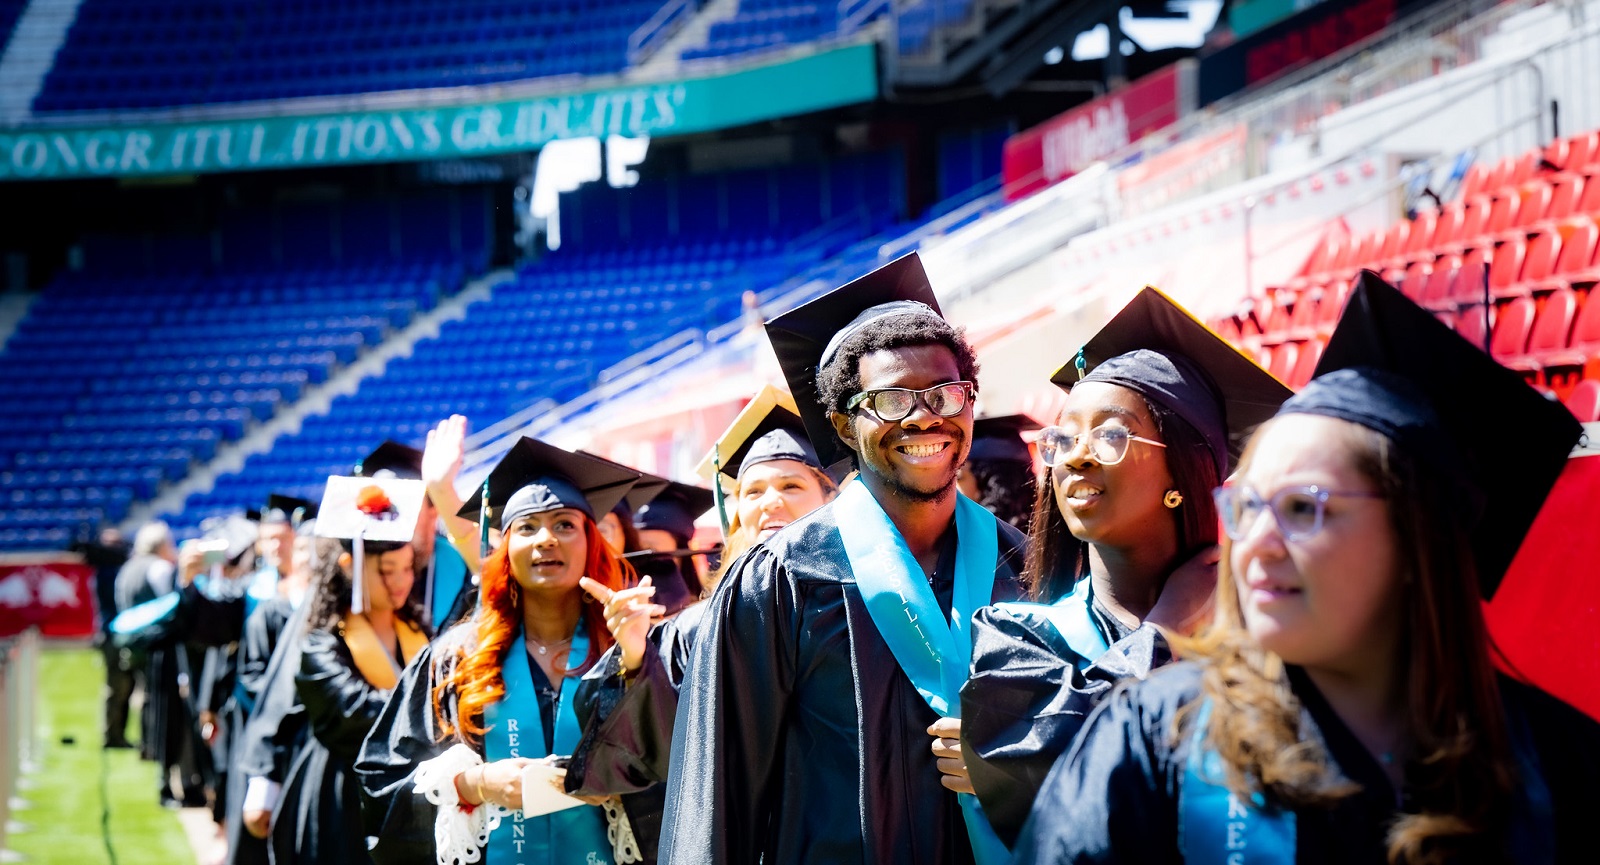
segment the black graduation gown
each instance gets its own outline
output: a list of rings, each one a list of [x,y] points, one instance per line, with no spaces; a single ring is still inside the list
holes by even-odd
[[[1189,750],[1188,735],[1175,742],[1172,729],[1175,712],[1201,695],[1199,665],[1179,662],[1157,671],[1146,680],[1116,691],[1093,713],[1069,754],[1050,772],[1016,850],[1015,863],[1182,863],[1178,842],[1178,798]],[[1380,765],[1341,722],[1302,671],[1290,667],[1290,686],[1302,703],[1309,728],[1324,741],[1336,769],[1362,789],[1330,809],[1297,809],[1295,862],[1304,865],[1386,865],[1385,830],[1396,814],[1396,793]],[[1594,780],[1600,772],[1600,724],[1544,693],[1502,677],[1499,685],[1508,713],[1521,713],[1553,805],[1557,862],[1592,862],[1599,841],[1593,816]],[[1476,861],[1519,861],[1525,851],[1506,852],[1495,843],[1484,843]]]
[[[688,657],[707,605],[697,603],[651,629],[640,669],[626,686],[621,677],[620,649],[614,645],[583,679],[575,696],[575,710],[584,733],[572,756],[566,779],[567,793],[583,796],[619,796],[644,862],[657,861],[679,687],[688,668]]]
[[[321,628],[309,630],[303,639],[300,668],[294,680],[311,734],[293,760],[273,817],[270,843],[273,861],[279,865],[328,865],[367,862],[367,844],[360,813],[360,786],[352,767],[362,743],[391,693],[371,685],[362,677],[343,638]]]
[[[469,618],[435,640],[411,661],[362,746],[355,767],[363,795],[362,813],[366,834],[376,840],[369,856],[378,865],[435,865],[434,828],[438,809],[415,789],[415,774],[420,764],[441,755],[462,739],[444,735],[434,705],[435,687],[450,677],[462,653],[476,646],[476,622]],[[554,736],[557,694],[537,663],[528,663],[539,703],[546,751]],[[454,690],[447,690],[438,701],[451,728],[460,729]],[[481,742],[473,747],[482,756]],[[518,640],[514,650],[524,650]]]
[[[1143,678],[1172,659],[1166,640],[1153,625],[1128,629],[1096,601],[1091,606],[1091,620],[1110,649],[1099,659],[1080,659],[1056,627],[1043,617],[1012,608],[987,607],[974,614],[973,674],[962,690],[962,747],[972,783],[996,833],[1006,844],[1013,844],[1050,769],[1071,744],[1092,709],[1124,678]],[[1080,672],[1079,660],[1093,661]]]
[[[832,503],[797,521],[741,557],[710,599],[684,682],[674,731],[661,850],[661,861],[678,865],[709,863],[922,863],[928,865],[971,862],[972,852],[956,795],[942,786],[926,729],[939,718],[913,687],[870,618],[846,558]],[[996,520],[1000,554],[992,600],[1015,599],[1024,538],[1013,527]],[[956,548],[954,531],[948,532],[933,584],[942,609],[949,611]]]
[[[228,806],[225,825],[230,865],[264,865],[268,860],[267,843],[242,830],[242,806],[249,775],[244,766],[250,740],[249,723],[267,679],[267,671],[280,637],[296,610],[287,598],[276,596],[260,603],[246,619],[238,656],[235,691],[236,719],[230,735],[231,740]]]
[[[263,777],[280,784],[286,780],[290,764],[308,736],[304,707],[299,698],[295,680],[300,667],[309,603],[303,603],[286,621],[273,649],[265,671],[257,685],[257,697],[242,738],[237,769],[242,775]]]

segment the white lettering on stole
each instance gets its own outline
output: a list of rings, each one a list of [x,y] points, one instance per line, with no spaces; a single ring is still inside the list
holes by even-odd
[[[1244,865],[1244,851],[1248,845],[1245,835],[1249,813],[1241,801],[1233,794],[1227,796],[1228,812],[1228,821],[1226,829],[1226,849],[1232,851],[1227,858],[1228,865]]]
[[[515,719],[507,719],[507,728],[508,747],[512,758],[518,758],[521,756],[519,750],[519,742],[518,721]]]

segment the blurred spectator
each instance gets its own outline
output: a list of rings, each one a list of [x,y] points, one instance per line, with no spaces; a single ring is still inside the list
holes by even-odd
[[[131,654],[114,646],[106,628],[119,610],[116,601],[116,582],[121,569],[129,559],[129,546],[119,530],[113,526],[100,530],[97,540],[85,540],[77,546],[86,563],[95,569],[95,592],[99,615],[99,637],[106,673],[104,748],[130,748],[126,730],[130,699],[137,682]]]

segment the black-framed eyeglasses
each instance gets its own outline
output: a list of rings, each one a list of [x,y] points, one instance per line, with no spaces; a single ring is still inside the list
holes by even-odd
[[[1266,499],[1251,487],[1239,485],[1225,485],[1214,490],[1213,494],[1224,531],[1231,540],[1240,541],[1246,537],[1264,510],[1269,508],[1285,540],[1300,541],[1313,537],[1322,529],[1328,500],[1334,496],[1384,499],[1383,494],[1358,491],[1337,491],[1310,485],[1285,487]]]
[[[1120,426],[1108,423],[1094,428],[1085,433],[1070,433],[1058,426],[1047,427],[1040,431],[1037,441],[1037,447],[1041,460],[1046,466],[1055,467],[1066,464],[1080,441],[1084,442],[1089,456],[1102,466],[1111,466],[1120,463],[1127,455],[1131,442],[1136,441],[1160,448],[1167,448],[1165,443],[1137,435]]]
[[[975,383],[968,381],[954,381],[919,390],[900,388],[884,388],[865,391],[850,398],[846,409],[852,412],[863,406],[881,421],[892,423],[902,421],[912,413],[920,400],[934,415],[947,418],[958,415],[967,407],[975,390]]]

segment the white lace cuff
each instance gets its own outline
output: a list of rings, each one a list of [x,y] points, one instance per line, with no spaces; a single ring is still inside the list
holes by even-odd
[[[457,744],[439,756],[420,764],[415,775],[415,792],[423,795],[438,808],[435,826],[436,857],[438,865],[466,865],[480,861],[489,836],[509,810],[503,807],[486,802],[467,811],[462,806],[455,783],[456,776],[485,762],[481,756],[467,745]]]
[[[281,785],[263,776],[249,776],[246,791],[242,804],[242,810],[247,811],[257,810],[270,811],[274,809],[281,794]]]
[[[608,825],[607,832],[617,865],[630,865],[644,861],[627,815],[618,796],[612,796],[605,800],[602,806]]]

